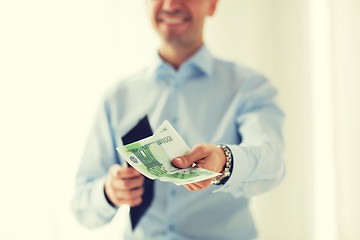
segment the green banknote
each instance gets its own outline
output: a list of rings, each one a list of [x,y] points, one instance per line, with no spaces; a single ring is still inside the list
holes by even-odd
[[[145,176],[151,179],[158,179],[164,181],[172,182],[178,185],[181,185],[200,181],[217,176],[219,173],[214,172],[204,169],[191,167],[186,169],[180,169],[175,167],[171,164],[171,160],[176,157],[184,155],[190,152],[191,150],[180,136],[168,121],[164,121],[156,132],[152,136],[124,146],[118,147],[117,149],[123,159],[124,159],[133,167]]]

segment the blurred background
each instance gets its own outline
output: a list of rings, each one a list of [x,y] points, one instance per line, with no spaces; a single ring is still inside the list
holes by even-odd
[[[76,240],[119,239],[126,224],[127,207],[122,207],[113,222],[99,229],[88,230],[77,223],[70,209],[71,198],[74,192],[74,180],[84,146],[100,100],[104,93],[112,84],[146,66],[154,55],[157,45],[157,39],[148,22],[143,0],[71,0],[0,1],[0,192],[0,239]],[[294,240],[347,240],[360,239],[360,186],[360,142],[358,138],[360,134],[360,0],[220,0],[217,12],[207,23],[205,36],[206,42],[213,54],[221,58],[235,61],[263,73],[279,91],[279,102],[287,116],[284,131],[286,146],[287,176],[279,187],[267,193],[254,197],[251,205],[260,235],[259,239]]]

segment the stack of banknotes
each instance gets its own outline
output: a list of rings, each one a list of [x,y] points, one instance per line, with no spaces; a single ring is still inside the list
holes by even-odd
[[[124,159],[134,168],[145,176],[151,179],[158,179],[162,181],[172,182],[178,185],[187,184],[200,181],[220,175],[218,173],[203,169],[194,167],[190,167],[185,169],[176,168],[171,162],[172,159],[189,153],[191,150],[169,122],[165,120],[158,129],[152,136],[130,144],[116,148],[120,155]]]

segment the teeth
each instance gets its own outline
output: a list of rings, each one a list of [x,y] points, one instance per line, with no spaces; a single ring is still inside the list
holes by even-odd
[[[165,24],[166,23],[173,24],[182,23],[183,21],[183,19],[179,18],[172,18],[170,19],[164,19]]]

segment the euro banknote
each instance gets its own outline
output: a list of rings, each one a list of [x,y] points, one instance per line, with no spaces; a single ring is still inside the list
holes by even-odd
[[[194,167],[183,169],[178,168],[172,165],[171,160],[176,157],[184,155],[190,152],[191,150],[185,142],[169,122],[165,120],[154,134],[147,138],[116,148],[122,158],[126,160],[130,165],[145,176],[151,179],[157,179],[164,181],[172,182],[178,185],[187,184],[200,181],[220,175],[220,173],[213,172],[208,170]]]

